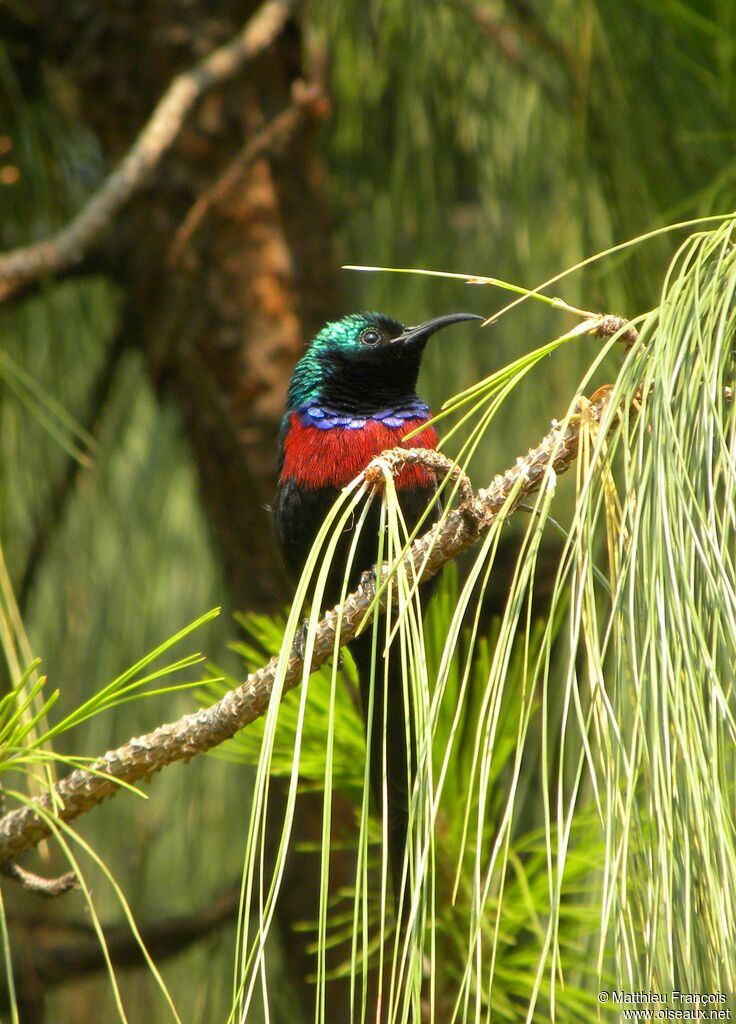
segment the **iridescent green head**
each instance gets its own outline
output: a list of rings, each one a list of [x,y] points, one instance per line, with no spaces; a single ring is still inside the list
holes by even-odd
[[[288,394],[288,407],[294,409],[314,400],[319,400],[331,407],[356,412],[369,412],[389,406],[394,401],[402,401],[414,396],[423,351],[427,340],[438,329],[463,320],[483,319],[473,314],[454,314],[433,319],[415,327],[405,327],[395,319],[376,312],[361,312],[327,324],[316,336],[293,372]]]

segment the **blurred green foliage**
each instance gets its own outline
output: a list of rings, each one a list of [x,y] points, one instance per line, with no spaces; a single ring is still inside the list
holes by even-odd
[[[321,141],[344,262],[418,267],[486,274],[532,286],[594,252],[668,222],[733,208],[736,161],[733,109],[736,8],[723,0],[566,0],[553,4],[495,0],[312,1],[304,12],[310,47],[328,53],[334,112]],[[48,534],[22,613],[31,649],[62,693],[57,713],[68,711],[149,649],[213,605],[226,603],[224,584],[199,502],[197,483],[176,407],[169,396],[154,392],[142,358],[129,351],[113,366],[93,448],[77,473],[60,521]],[[151,803],[121,798],[89,817],[83,832],[104,855],[142,918],[202,905],[239,875],[249,802],[243,768],[205,759],[164,773]],[[41,92],[26,97],[6,55],[0,51],[0,133],[14,144],[0,161],[19,170],[17,183],[0,184],[0,242],[5,249],[37,239],[64,222],[105,174],[100,152],[83,122],[70,114],[62,82],[48,73]],[[0,311],[2,349],[47,393],[83,425],[116,338],[130,329],[119,295],[102,279],[47,285],[39,295]],[[34,535],[67,468],[68,453],[0,379],[0,539],[13,581],[21,581]],[[569,316],[528,303],[481,335],[436,344],[427,352],[422,387],[436,409],[449,395],[570,327]],[[482,483],[526,449],[565,408],[591,353],[584,343],[565,347],[515,395],[473,464],[473,478]],[[555,289],[576,306],[634,315],[654,305],[676,239],[666,236],[567,279]],[[380,308],[409,322],[460,307],[490,315],[507,301],[491,290],[418,277],[346,274],[344,308]],[[230,1003],[231,936],[220,934],[163,969],[177,1003],[189,1007],[191,1020],[219,1020]],[[89,722],[75,734],[73,754],[101,751],[192,706],[183,695],[135,704]],[[198,635],[198,647],[237,673],[223,649],[233,630],[227,613]],[[148,980],[126,978],[133,1020],[150,1010]],[[97,1020],[109,1015],[98,984],[82,988]],[[115,904],[100,879],[97,895],[102,918]],[[207,979],[193,998],[190,978]],[[63,992],[53,1010],[62,1018]]]
[[[432,738],[435,785],[447,752],[451,751],[437,817],[437,842],[433,853],[435,946],[432,950],[440,1016],[448,1019],[468,965],[468,930],[477,896],[473,865],[476,856],[486,863],[502,829],[519,737],[519,719],[525,715],[523,689],[525,666],[537,662],[544,640],[544,622],[533,623],[529,644],[521,635],[514,644],[506,675],[512,681],[501,697],[493,744],[481,768],[474,754],[478,721],[492,715],[484,700],[499,632],[499,621],[474,640],[465,628],[453,653]],[[503,867],[494,883],[480,923],[479,945],[498,947],[493,983],[473,992],[484,1014],[492,1011],[494,1020],[517,1020],[524,1012],[534,985],[550,907],[547,842],[542,803],[533,797],[521,802]],[[366,753],[357,679],[350,655],[345,653],[332,699],[332,665],[324,665],[309,678],[302,736],[301,691],[288,692],[280,706],[269,774],[288,779],[297,758],[300,792],[317,792],[334,804],[337,793],[348,800],[354,819],[354,831],[339,842],[358,853]],[[561,888],[558,943],[565,984],[556,994],[556,1019],[567,1022],[588,1022],[596,1004],[592,988],[597,977],[589,951],[600,916],[590,867],[603,859],[603,843],[593,808],[578,811]],[[451,564],[443,571],[437,591],[423,620],[428,679],[438,679],[450,621],[459,599],[458,569]],[[249,672],[280,651],[286,620],[250,614],[238,617],[245,636],[231,645]],[[212,752],[214,757],[256,769],[262,754],[265,721],[263,717]],[[328,920],[327,940],[331,947],[350,938],[353,925],[353,901],[360,901],[353,862],[354,886],[344,885],[332,898],[334,913]],[[374,893],[381,887],[381,824],[373,817],[368,821],[369,865]],[[539,788],[539,732],[535,729],[524,746],[532,768],[523,775],[532,792]],[[203,704],[224,695],[239,680],[212,666],[216,678],[202,690]],[[377,963],[380,904],[369,896],[369,930],[373,937],[372,963]],[[486,776],[487,804],[480,833],[475,834],[480,772]],[[550,1012],[550,981],[544,978],[537,1012],[546,1019]],[[306,920],[303,926],[317,944],[317,922]],[[338,723],[329,755],[330,716]],[[350,975],[349,956],[334,974]],[[530,718],[537,716],[541,706],[536,700]],[[329,776],[332,789],[324,790]]]

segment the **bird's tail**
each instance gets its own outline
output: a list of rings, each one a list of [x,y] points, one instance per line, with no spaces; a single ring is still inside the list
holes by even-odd
[[[401,889],[406,853],[410,802],[416,771],[416,745],[414,713],[410,692],[406,696],[399,652],[393,651],[387,668],[380,655],[381,639],[380,633],[376,660],[372,718],[368,724],[371,691],[372,631],[368,630],[350,644],[350,651],[357,666],[370,761],[369,774],[371,787],[378,814],[382,817],[384,794],[383,773],[385,736],[385,752],[388,837],[388,858],[397,917],[402,903],[405,910],[410,900],[409,878],[404,882],[404,897],[401,901]]]

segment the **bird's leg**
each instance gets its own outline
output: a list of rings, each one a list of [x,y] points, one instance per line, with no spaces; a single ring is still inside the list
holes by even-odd
[[[298,656],[302,663],[305,659],[306,643],[309,626],[309,617],[304,617],[298,629],[295,634],[292,646],[292,653]],[[337,665],[338,669],[342,669],[343,665],[343,657],[341,651],[338,651],[337,658]]]
[[[358,590],[375,589],[377,581],[377,575],[375,566],[371,567],[371,568],[364,570],[361,574],[358,585]]]
[[[302,621],[294,636],[292,647],[292,652],[298,656],[301,661],[304,661],[306,648],[306,642],[309,624],[309,620],[306,616]]]

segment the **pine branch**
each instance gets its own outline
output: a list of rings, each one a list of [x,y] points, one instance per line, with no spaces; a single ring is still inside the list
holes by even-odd
[[[71,871],[53,878],[47,878],[36,873],[31,872],[12,862],[8,861],[0,865],[0,873],[17,884],[26,891],[45,898],[56,898],[78,887],[79,881],[75,872]]]
[[[56,785],[54,800],[64,821],[74,819],[119,791],[118,779],[130,784],[146,780],[170,763],[190,759],[219,745],[266,712],[279,666],[276,656],[215,704],[158,728],[105,754],[91,765],[92,770],[76,769]],[[515,465],[471,498],[463,488],[463,501],[411,545],[404,558],[409,578],[430,579],[446,563],[477,542],[489,530],[500,514],[509,515],[528,495],[541,487],[547,473],[561,474],[569,468],[577,456],[582,423],[600,422],[609,401],[609,389],[602,389],[590,400],[578,399],[578,413],[561,425],[554,421],[551,430],[537,447],[518,459]],[[376,596],[376,579],[385,579],[386,565],[372,580],[367,573],[361,585],[347,597],[342,607],[330,610],[318,624],[312,659],[307,671],[311,673],[332,656],[336,648],[351,642]],[[0,819],[0,862],[14,859],[50,834],[50,828],[34,810],[35,805],[52,814],[52,800],[46,795]],[[378,480],[384,470],[394,472],[407,458],[407,451],[401,448],[381,454],[364,472],[366,480]],[[293,648],[286,667],[283,693],[295,688],[303,678],[304,662],[297,645]],[[384,586],[376,604],[384,610],[389,594]]]
[[[199,99],[209,90],[231,78],[272,43],[282,30],[295,5],[295,0],[265,0],[238,34],[208,55],[190,70],[176,76],[123,160],[75,217],[52,238],[30,246],[20,248],[0,256],[0,301],[5,300],[40,277],[57,274],[79,263],[91,245],[108,226],[125,203],[144,185],[178,137],[186,118]]]

